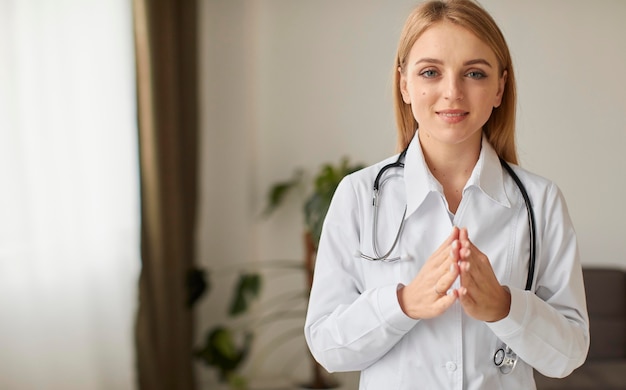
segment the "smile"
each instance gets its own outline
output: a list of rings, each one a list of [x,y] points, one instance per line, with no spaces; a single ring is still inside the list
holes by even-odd
[[[465,119],[469,114],[470,113],[465,111],[459,110],[447,110],[445,111],[440,111],[436,112],[439,117],[442,118],[445,122],[452,123],[457,123]]]

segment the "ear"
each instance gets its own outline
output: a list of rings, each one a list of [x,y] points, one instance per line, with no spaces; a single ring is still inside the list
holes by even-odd
[[[508,75],[508,72],[505,70],[502,75],[498,81],[498,89],[495,100],[494,104],[494,108],[496,108],[500,106],[502,101],[503,95],[505,88]]]
[[[399,85],[400,91],[402,95],[403,101],[407,104],[411,104],[410,98],[410,94],[408,93],[407,86],[407,82],[406,77],[402,71],[402,70],[399,66],[398,68],[398,72],[400,77],[399,81]]]

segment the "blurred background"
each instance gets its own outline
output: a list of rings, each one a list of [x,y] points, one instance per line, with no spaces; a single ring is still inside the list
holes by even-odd
[[[311,378],[312,367],[302,334],[307,280],[302,265],[307,255],[302,207],[309,190],[299,187],[270,215],[263,214],[271,187],[291,178],[299,168],[308,183],[325,163],[337,164],[343,157],[367,166],[396,152],[391,90],[394,53],[402,24],[416,1],[342,0],[131,0],[0,0],[0,255],[0,389],[215,389],[219,371],[193,356],[215,325],[235,323],[235,329],[253,328],[252,348],[237,370],[255,388],[290,388]],[[626,183],[626,40],[626,1],[536,0],[523,1],[481,0],[506,35],[513,57],[518,85],[518,143],[521,165],[556,182],[564,193],[578,234],[583,265],[626,267],[623,256]],[[252,267],[262,273],[261,296],[241,318],[226,313],[241,270]],[[195,304],[191,304],[189,270],[202,271],[211,288],[197,291]],[[355,374],[336,377],[347,390],[356,388]]]

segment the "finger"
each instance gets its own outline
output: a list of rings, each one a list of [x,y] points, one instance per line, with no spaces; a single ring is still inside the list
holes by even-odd
[[[459,239],[462,241],[469,241],[468,231],[466,227],[464,227],[459,229]]]
[[[442,313],[450,307],[458,298],[457,292],[453,290],[449,293],[441,296],[440,297],[435,303],[436,308],[437,306],[437,311],[441,312]]]
[[[474,273],[470,271],[471,267],[467,267],[470,263],[466,263],[459,267],[460,269],[460,283],[461,287],[467,291],[471,291],[475,292],[479,285],[474,278]]]
[[[461,258],[459,262],[460,280],[461,285],[471,290],[475,290],[476,288],[481,286],[481,281],[484,281],[484,272],[486,272],[482,259],[483,255],[473,244],[469,243],[469,247],[464,247],[460,250]]]
[[[459,260],[459,249],[461,245],[459,241],[455,240],[449,247],[448,253],[447,257],[443,259],[443,261],[438,264],[438,275],[445,275],[451,272],[454,276],[452,283],[459,274],[457,263]]]
[[[455,227],[450,235],[431,256],[429,259],[430,267],[442,267],[446,268],[449,266],[446,264],[452,261],[457,261],[451,256],[455,256],[452,253],[452,246],[455,241],[458,241],[458,228]],[[460,243],[456,244],[460,247]],[[458,249],[455,251],[458,252]],[[456,256],[458,257],[458,253]]]
[[[468,296],[468,290],[466,287],[462,286],[456,290],[459,297],[459,298],[463,298],[467,296]]]
[[[485,271],[483,262],[481,261],[480,252],[476,249],[464,248],[460,250],[461,254],[461,259],[458,263],[459,267],[461,285],[470,288],[474,288],[474,286],[478,286],[483,278],[483,274]]]
[[[448,268],[447,272],[444,273],[438,280],[435,285],[435,291],[440,295],[446,294],[448,290],[452,287],[452,285],[458,276],[459,274],[458,266],[452,262]]]
[[[471,254],[471,250],[472,244],[470,240],[469,241],[468,233],[466,228],[461,228],[459,232],[459,240],[460,244],[459,253],[459,258],[462,259],[468,259]]]
[[[460,258],[460,251],[462,247],[462,243],[458,240],[454,240],[451,245],[449,255],[453,261],[457,262]]]
[[[461,240],[460,238],[459,242],[460,244],[459,253],[459,258],[464,259],[466,259],[470,257],[471,253],[472,244],[470,241],[466,240]]]
[[[457,262],[457,264],[459,271],[461,274],[465,274],[469,273],[471,266],[471,265],[470,261],[465,260],[461,260]]]
[[[460,273],[460,280],[461,286],[466,288],[468,292],[476,302],[484,303],[484,299],[489,299],[494,289],[498,288],[499,284],[493,272],[488,258],[481,253],[478,255],[473,251],[473,255],[467,264],[471,265],[468,270],[463,264],[459,265]],[[460,263],[467,263],[464,260]]]
[[[469,272],[471,271],[475,278],[484,276],[484,272],[488,272],[492,273],[491,265],[488,258],[475,246],[470,241],[461,242],[462,247],[459,251],[460,255],[459,265],[466,263],[468,264],[467,268],[461,266],[461,274],[465,271]],[[468,267],[470,263],[472,267]]]
[[[449,238],[452,242],[454,239],[458,239],[459,237],[460,230],[457,226],[453,226],[452,229],[451,233],[449,237]]]
[[[462,258],[466,258],[470,256],[471,249],[473,245],[472,244],[468,237],[467,231],[468,230],[464,228],[460,230],[459,239],[459,241],[461,246],[459,250],[459,256]]]
[[[448,250],[449,250],[449,247],[454,241],[459,239],[459,228],[455,226],[454,226],[450,234],[444,241],[437,249],[434,253],[435,255],[439,255],[443,253]]]
[[[476,308],[476,301],[466,288],[462,287],[457,290],[457,292],[458,298],[462,306],[465,308],[466,312],[471,311],[475,306]]]

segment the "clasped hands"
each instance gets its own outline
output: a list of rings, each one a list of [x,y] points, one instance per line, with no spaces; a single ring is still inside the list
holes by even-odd
[[[403,311],[410,317],[416,319],[425,319],[437,317],[447,310],[455,301],[459,301],[464,311],[471,317],[480,321],[491,322],[497,321],[507,316],[510,309],[511,296],[507,288],[501,285],[495,275],[489,259],[473,245],[469,239],[467,229],[454,227],[451,234],[431,256],[411,283],[398,289],[398,300]],[[456,289],[451,288],[455,281],[460,275],[460,287]]]

